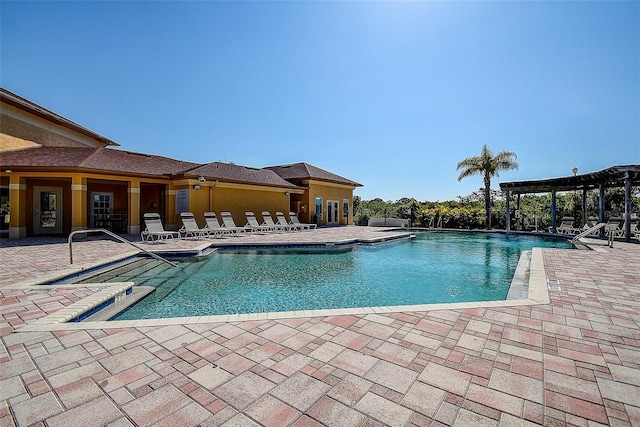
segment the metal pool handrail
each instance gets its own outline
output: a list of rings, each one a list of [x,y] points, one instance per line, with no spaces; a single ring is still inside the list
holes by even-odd
[[[69,248],[70,264],[73,264],[72,241],[74,235],[78,234],[97,233],[101,232],[106,234],[122,242],[130,245],[149,255],[154,258],[167,263],[174,267],[180,268],[179,265],[145,249],[140,247],[134,243],[108,230],[104,229],[88,229],[84,230],[77,230],[70,233],[68,240]]]

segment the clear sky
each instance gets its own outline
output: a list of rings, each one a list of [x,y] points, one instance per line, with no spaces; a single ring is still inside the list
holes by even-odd
[[[15,2],[1,1],[0,85],[121,144],[124,149],[198,162],[225,161],[255,167],[304,161],[365,184],[354,193],[364,199],[414,197],[421,201],[449,200],[481,188],[481,176],[457,181],[456,162],[479,153],[486,142],[494,151],[516,151],[521,169],[504,173],[492,183],[570,175],[574,166],[584,173],[619,164],[640,164],[640,2],[425,2],[309,1],[177,2]]]

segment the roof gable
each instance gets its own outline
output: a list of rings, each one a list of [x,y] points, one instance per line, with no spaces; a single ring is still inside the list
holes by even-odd
[[[237,165],[232,163],[213,162],[208,164],[197,167],[188,171],[188,175],[198,176],[202,176],[208,179],[218,180],[230,182],[244,183],[262,185],[292,188],[296,186],[285,180],[273,171],[266,169],[260,169]]]
[[[0,88],[0,101],[21,111],[35,116],[83,135],[95,141],[104,146],[118,146],[121,145],[112,140],[72,121],[49,110],[37,104],[11,92],[4,88]]]
[[[360,187],[363,185],[310,164],[303,162],[293,164],[265,167],[265,169],[272,170],[284,179],[289,180],[312,179],[348,185],[355,187]]]

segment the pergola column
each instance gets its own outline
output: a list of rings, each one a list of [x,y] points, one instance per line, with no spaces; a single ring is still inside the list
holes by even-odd
[[[630,243],[631,237],[631,208],[632,210],[631,201],[631,188],[632,184],[630,175],[628,172],[625,178],[625,220],[624,224],[625,230],[625,241]]]
[[[519,192],[517,195],[517,205],[516,209],[518,213],[517,218],[516,216],[517,226],[517,230],[520,231],[522,230],[522,221],[521,202],[521,195]]]
[[[605,198],[604,183],[600,183],[599,186],[599,223],[603,223],[604,222],[605,210]],[[604,228],[600,228],[600,237],[604,237],[604,232],[605,234]]]
[[[583,189],[582,200],[582,225],[585,225],[587,222],[587,213],[586,215],[587,209],[587,189],[585,188]]]
[[[552,189],[551,214],[551,229],[553,233],[557,233],[556,226],[556,189]]]
[[[510,191],[506,191],[506,232],[510,232]]]

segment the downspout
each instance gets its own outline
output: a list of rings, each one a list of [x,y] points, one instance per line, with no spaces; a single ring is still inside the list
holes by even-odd
[[[218,184],[219,180],[216,180],[209,188],[209,211],[212,212],[213,212],[213,191],[217,184]]]

